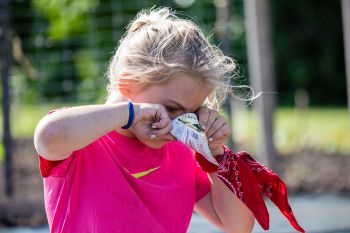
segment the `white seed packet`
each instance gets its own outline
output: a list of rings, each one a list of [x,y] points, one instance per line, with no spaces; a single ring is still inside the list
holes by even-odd
[[[192,113],[187,113],[182,115],[181,115],[176,118],[172,121],[172,129],[170,133],[179,140],[205,157],[208,161],[216,165],[219,165],[212,154],[209,147],[207,138],[205,133],[201,127],[198,121],[196,114]]]

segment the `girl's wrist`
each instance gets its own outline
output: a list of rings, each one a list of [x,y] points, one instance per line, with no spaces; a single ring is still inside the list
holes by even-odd
[[[135,108],[133,102],[129,99],[127,102],[127,109],[128,107],[127,112],[129,113],[125,114],[125,115],[129,116],[127,118],[126,124],[125,124],[120,128],[125,129],[129,129],[132,125],[134,123],[135,117]]]
[[[134,122],[132,123],[135,123],[141,120],[142,118],[142,114],[141,107],[139,103],[134,103]]]
[[[211,149],[211,152],[214,157],[217,156],[224,154],[224,147],[223,149],[222,145],[218,146],[217,148],[213,149]]]

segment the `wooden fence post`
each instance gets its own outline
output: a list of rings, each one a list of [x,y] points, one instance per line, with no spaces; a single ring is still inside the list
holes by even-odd
[[[257,150],[257,156],[259,160],[273,168],[275,167],[276,157],[276,153],[273,141],[273,117],[275,106],[275,90],[272,45],[270,35],[271,31],[270,27],[269,10],[268,0],[244,0],[244,4],[246,28],[246,32],[248,55],[248,60],[249,76],[251,81],[251,85],[255,91],[259,91],[268,92],[258,98],[253,102],[253,106],[259,121],[259,144]]]
[[[230,1],[228,0],[214,0],[214,4],[216,8],[216,19],[215,28],[218,40],[225,55],[228,55],[231,49],[230,48],[230,42],[228,34],[229,32],[229,23],[231,14],[230,13]],[[232,121],[233,114],[232,107],[231,103],[232,101],[229,97],[225,102],[224,107],[227,113],[228,120],[231,127],[232,129],[233,125],[233,119]],[[227,141],[227,145],[230,149],[234,151],[235,149],[235,145],[233,136],[233,132],[228,139]]]
[[[347,94],[349,115],[350,113],[350,0],[341,0],[342,15],[343,33],[345,62],[346,76]]]
[[[0,38],[1,60],[2,91],[3,95],[2,99],[3,121],[3,142],[5,154],[5,187],[6,193],[9,197],[13,196],[13,187],[12,164],[12,155],[11,146],[12,142],[10,130],[10,89],[9,80],[10,46],[10,39],[9,6],[9,0],[0,0]]]

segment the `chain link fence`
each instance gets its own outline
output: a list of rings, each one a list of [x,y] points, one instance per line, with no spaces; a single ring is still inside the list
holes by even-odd
[[[175,10],[180,17],[191,19],[198,23],[206,35],[210,36],[212,42],[222,47],[224,42],[218,39],[216,29],[217,13],[216,9],[220,1],[197,1],[193,0],[159,1],[147,0],[143,1],[87,0],[72,1],[66,0],[59,1],[45,0],[14,0],[9,2],[8,9],[3,9],[9,13],[9,37],[8,55],[10,62],[9,69],[10,129],[13,139],[12,147],[17,147],[18,142],[25,148],[31,148],[24,153],[35,154],[32,140],[35,127],[39,120],[51,109],[64,106],[72,106],[86,104],[101,104],[105,102],[107,81],[105,74],[109,62],[127,25],[141,9],[162,6],[167,6]],[[231,1],[229,12],[233,12],[230,18],[226,44],[230,51],[225,51],[231,56],[239,60],[241,64],[245,64],[245,57],[242,0]],[[16,179],[22,179],[11,170],[16,169],[17,160],[12,161],[10,155],[5,156],[5,145],[0,143],[0,161],[6,163],[6,168],[7,186],[16,183]],[[0,186],[4,187],[5,180],[0,178]],[[13,156],[23,158],[25,156],[34,156],[22,154]],[[17,149],[12,153],[19,153]],[[4,138],[2,130],[0,134]]]

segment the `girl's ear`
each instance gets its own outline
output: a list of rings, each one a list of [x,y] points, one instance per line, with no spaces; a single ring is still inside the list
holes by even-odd
[[[137,80],[131,79],[124,75],[119,79],[118,86],[118,88],[120,92],[124,98],[130,98],[132,95],[134,91],[132,90],[135,90],[135,86],[138,82]]]

